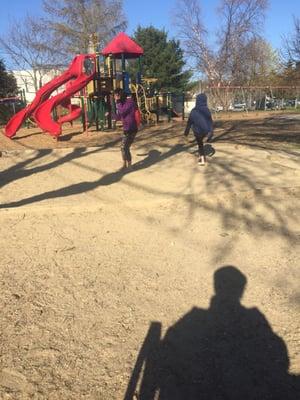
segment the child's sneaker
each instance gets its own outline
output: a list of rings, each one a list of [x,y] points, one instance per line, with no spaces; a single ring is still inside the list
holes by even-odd
[[[206,162],[205,161],[205,157],[201,156],[203,157],[200,157],[198,161],[198,165],[203,166],[205,166]]]

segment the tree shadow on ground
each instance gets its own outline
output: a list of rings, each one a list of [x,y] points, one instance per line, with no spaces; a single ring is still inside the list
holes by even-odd
[[[289,374],[289,357],[285,343],[272,329],[265,316],[256,308],[246,308],[240,302],[248,279],[234,266],[226,266],[217,270],[214,275],[215,294],[212,298],[208,309],[194,308],[167,330],[165,336],[161,339],[161,324],[157,322],[152,323],[139,353],[129,381],[124,400],[209,400],[296,400],[299,394],[300,384],[300,377]]]
[[[19,179],[25,178],[32,175],[55,168],[66,163],[101,151],[111,147],[120,142],[120,139],[116,139],[105,144],[88,151],[86,148],[75,148],[69,153],[62,157],[57,157],[57,159],[48,163],[29,168],[31,164],[41,160],[45,157],[51,155],[54,151],[51,149],[42,149],[35,152],[34,156],[18,163],[0,173],[0,189],[6,185]]]
[[[82,135],[84,133],[81,131],[75,131],[77,132],[73,132],[65,133],[62,135],[58,137],[58,141],[61,142],[69,141],[74,137]]]
[[[36,154],[32,157],[18,163],[0,173],[0,188],[1,188],[10,183],[23,178],[46,171],[72,161],[106,149],[112,148],[121,142],[121,137],[117,137],[102,144],[95,147],[94,149],[87,151],[86,147],[77,147],[73,149],[71,153],[66,154],[66,155],[48,163],[34,167],[30,167],[31,164],[41,160],[45,157],[53,153],[53,149],[44,149],[36,150]],[[142,133],[137,139],[136,142],[151,149],[160,142],[162,148],[169,148],[168,146],[163,144],[162,141],[172,139],[183,135],[176,135],[168,128],[156,130],[151,132],[151,136]],[[112,179],[112,183],[118,180]],[[117,172],[113,174],[120,175]],[[151,164],[151,166],[154,162],[154,159]],[[21,137],[16,139],[23,139]]]
[[[246,232],[254,237],[266,236],[283,238],[290,244],[298,239],[297,232],[290,227],[290,221],[296,222],[299,217],[298,207],[291,202],[297,194],[297,188],[288,187],[292,184],[286,180],[287,174],[284,174],[284,166],[278,165],[272,161],[265,162],[261,161],[263,168],[255,168],[252,160],[237,152],[233,148],[229,149],[221,148],[204,169],[199,170],[197,164],[185,171],[186,176],[185,183],[170,190],[160,187],[147,185],[147,182],[136,180],[124,180],[127,186],[139,191],[174,201],[175,208],[180,204],[184,206],[180,216],[181,226],[175,228],[166,223],[163,228],[176,235],[176,229],[180,232],[191,225],[197,213],[202,211],[219,217],[221,221],[221,229],[226,237],[216,243],[213,262],[218,263],[225,255],[230,253],[238,239],[240,232]],[[143,135],[139,138],[139,148],[146,149],[146,158],[136,163],[131,172],[123,171],[118,171],[106,174],[93,181],[86,181],[80,182],[22,199],[2,204],[0,208],[11,208],[39,202],[44,200],[70,196],[89,192],[99,187],[115,184],[120,181],[126,176],[169,159],[183,152],[196,149],[193,144],[185,145],[181,144],[173,145],[174,137],[183,137],[180,133],[169,128],[162,131],[152,132],[151,136]],[[31,163],[49,154],[50,150],[41,150],[32,158],[16,165],[1,173],[1,185],[56,167],[66,162],[70,162],[79,167],[101,174],[101,168],[92,168],[76,160],[110,147],[117,143],[119,139],[87,152],[83,149],[75,149],[70,153],[61,158],[42,165],[30,167]],[[280,182],[284,187],[284,194],[288,197],[289,201],[282,201],[282,188],[273,182]],[[293,176],[296,171],[289,167],[289,176]],[[213,151],[213,147],[209,144],[205,144],[208,151]],[[159,150],[153,148],[156,142],[160,144]],[[199,175],[204,182],[199,188]],[[277,177],[277,181],[272,181],[273,177]],[[260,157],[267,157],[266,153]]]
[[[296,243],[299,232],[291,227],[291,221],[295,222],[299,220],[300,209],[295,200],[299,191],[294,185],[292,178],[294,173],[293,168],[288,169],[290,177],[290,182],[287,181],[284,167],[269,161],[262,164],[263,168],[254,169],[255,163],[251,158],[245,158],[242,153],[238,155],[228,150],[223,149],[222,154],[211,161],[203,172],[205,187],[204,193],[200,196],[195,171],[189,171],[190,176],[185,187],[177,195],[177,199],[183,198],[187,206],[186,217],[186,225],[180,229],[190,226],[198,210],[204,210],[211,214],[219,215],[221,222],[221,227],[226,237],[216,247],[213,260],[216,264],[234,248],[241,232],[245,232],[259,238],[262,234],[269,237],[279,237],[286,240],[290,244]],[[287,197],[283,201],[283,195]]]
[[[147,168],[179,153],[185,150],[185,146],[179,144],[172,147],[167,151],[163,153],[157,150],[150,150],[146,158],[136,163],[131,170],[121,170],[107,174],[95,181],[81,182],[59,189],[47,192],[18,201],[14,202],[1,204],[0,208],[10,208],[19,207],[24,205],[38,202],[49,199],[72,196],[73,195],[88,192],[100,186],[104,186],[111,185],[120,181],[125,175]],[[69,157],[69,161],[74,158],[74,153],[79,149],[75,149],[72,153],[52,163],[58,165],[67,160],[65,159]],[[37,168],[38,171],[47,169],[48,164]],[[28,176],[23,169],[19,176],[21,177]],[[90,154],[100,149],[98,149],[88,154]]]
[[[260,119],[256,120],[216,121],[216,126],[224,128],[224,132],[216,135],[213,142],[233,143],[267,150],[278,150],[283,151],[289,154],[298,154],[293,151],[295,147],[299,150],[300,148],[299,121],[283,119],[276,117],[272,117],[262,120]]]
[[[39,131],[31,133],[29,133],[25,135],[13,137],[12,140],[17,141],[15,142],[21,141],[26,138],[32,137],[33,136],[37,136],[43,134]]]

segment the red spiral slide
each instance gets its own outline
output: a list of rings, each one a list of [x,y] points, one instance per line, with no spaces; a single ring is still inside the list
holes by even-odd
[[[71,96],[86,86],[88,82],[93,79],[95,72],[95,55],[92,54],[88,55],[79,55],[74,58],[69,67],[63,74],[55,78],[43,86],[37,93],[32,103],[12,117],[5,127],[5,136],[12,138],[25,120],[32,115],[39,127],[48,132],[52,135],[57,136],[61,133],[61,126],[64,122],[68,122],[77,118],[81,113],[80,107],[71,105],[70,100]],[[52,119],[52,109],[59,104],[66,105],[70,109],[70,113],[56,121]],[[71,81],[66,89],[61,93],[50,98],[51,94],[58,88],[69,81]]]

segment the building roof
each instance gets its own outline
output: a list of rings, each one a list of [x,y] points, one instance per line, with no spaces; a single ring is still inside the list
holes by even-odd
[[[137,58],[144,54],[144,50],[134,41],[123,32],[121,32],[102,50],[102,54],[105,56],[112,54],[116,58],[121,58],[123,53],[126,58]]]

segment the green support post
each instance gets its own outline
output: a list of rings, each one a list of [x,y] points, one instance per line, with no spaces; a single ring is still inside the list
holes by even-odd
[[[99,107],[99,98],[97,97],[94,101],[94,113],[95,117],[96,131],[99,131],[99,117],[98,113]]]
[[[113,96],[112,95],[111,106],[111,114],[116,114],[116,104]],[[112,122],[112,129],[116,129],[116,124],[115,120],[113,124]]]
[[[103,130],[104,130],[105,122],[105,102],[103,98],[100,101],[98,114],[100,122],[100,129]]]
[[[56,121],[58,120],[57,110],[55,106],[53,109],[53,120]]]
[[[88,98],[87,101],[87,110],[88,122],[88,126],[92,126],[91,125],[95,119],[94,108],[94,101],[92,99]]]
[[[108,115],[108,129],[112,129],[112,97],[111,95],[107,95],[106,102],[107,100]]]
[[[82,95],[80,99],[81,101],[81,105],[82,111],[81,118],[83,127],[83,131],[85,131],[86,127],[85,114],[84,110],[85,110],[84,98]]]
[[[103,63],[104,76],[108,76],[109,74],[109,67],[106,62],[106,58],[104,58]]]
[[[116,60],[111,57],[110,58],[109,64],[110,68],[110,75],[112,79],[115,75],[116,71]]]
[[[88,120],[87,123],[89,127],[91,119],[91,117],[90,119],[91,115],[91,108],[90,99],[88,98],[86,99],[87,115]]]
[[[122,55],[122,77],[123,87],[123,91],[125,88],[125,80],[124,75],[126,71],[126,65],[125,56],[123,52]]]
[[[98,98],[95,104],[94,110],[95,114],[94,114],[96,122],[97,130],[99,131],[104,130],[105,124],[105,102],[103,98]]]

